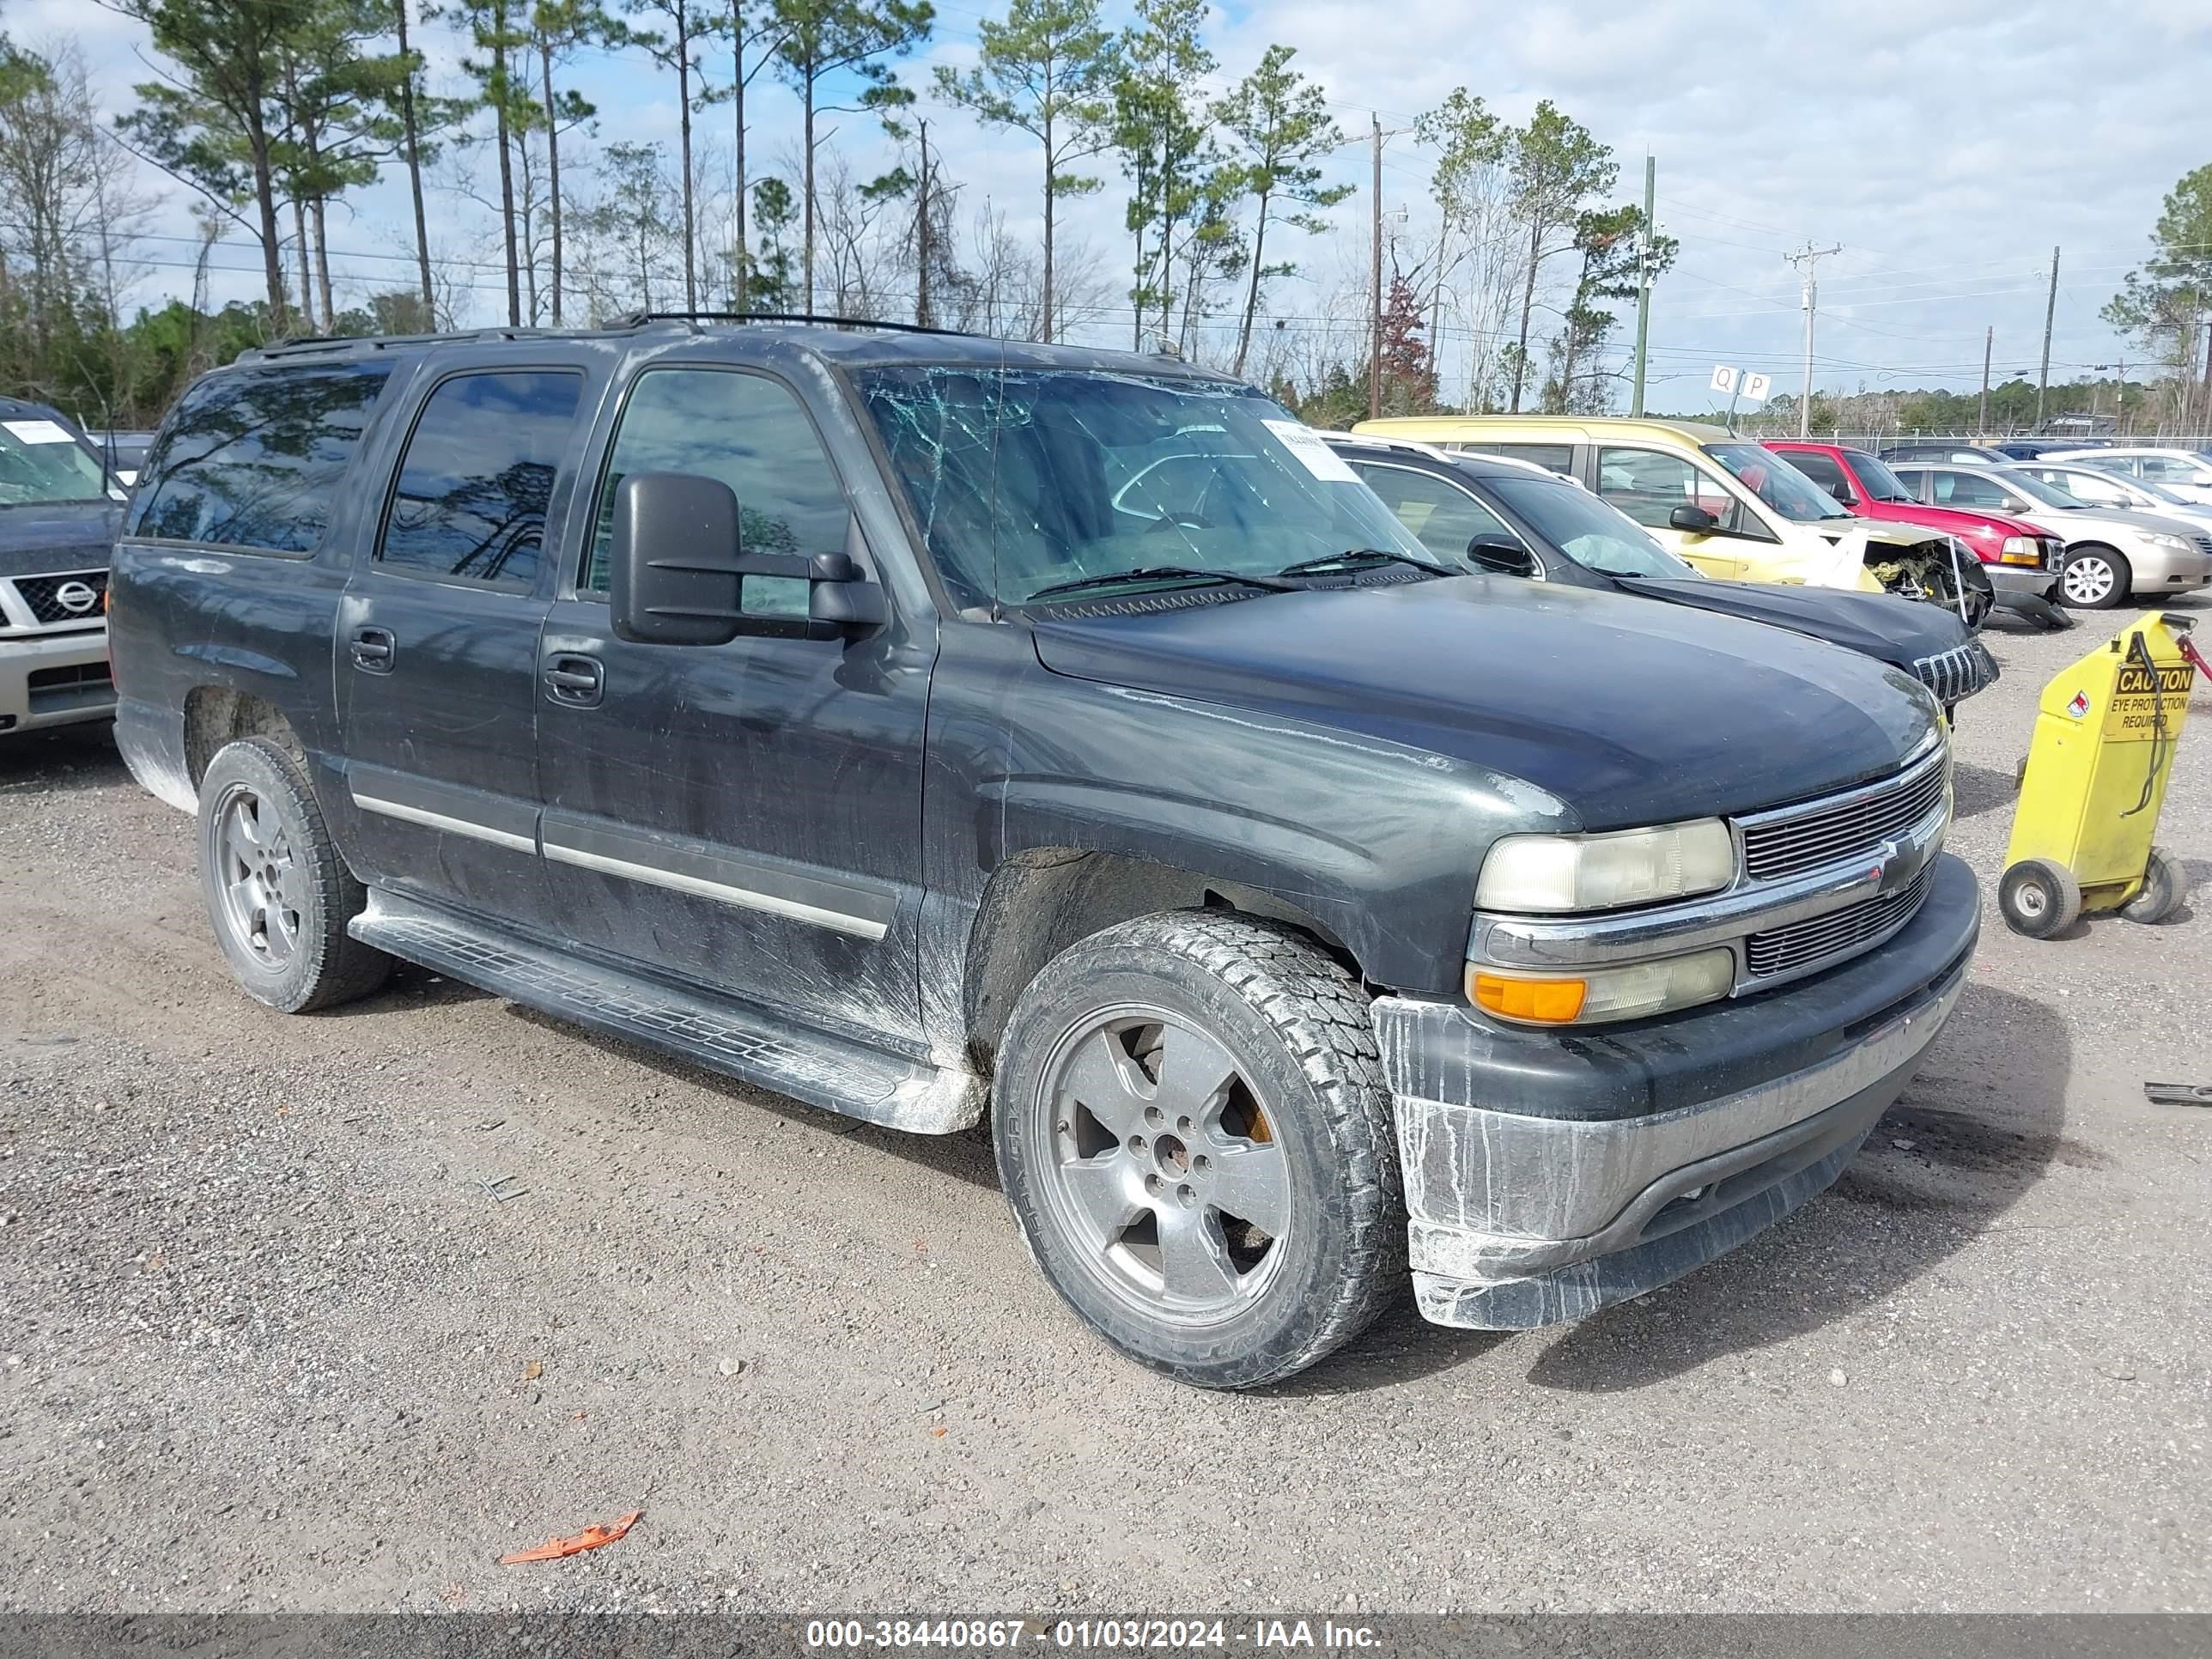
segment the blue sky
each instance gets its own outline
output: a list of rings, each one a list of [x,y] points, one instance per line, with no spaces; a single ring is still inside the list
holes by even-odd
[[[1640,191],[1642,155],[1657,155],[1660,223],[1683,245],[1680,265],[1658,289],[1653,328],[1654,406],[1701,409],[1711,364],[1730,361],[1797,384],[1802,325],[1796,276],[1782,256],[1809,240],[1844,249],[1822,263],[1816,383],[1832,389],[1977,383],[1984,326],[1996,327],[1996,377],[2035,369],[2051,246],[2063,247],[2051,371],[2059,380],[2129,355],[2096,313],[2143,252],[2162,197],[2185,172],[2212,159],[2204,88],[2212,63],[2212,0],[2126,0],[2118,7],[1953,0],[1680,0],[1638,6],[1536,0],[1480,9],[1458,0],[1395,0],[1387,7],[1289,0],[1215,9],[1207,33],[1227,84],[1275,40],[1294,46],[1351,134],[1364,133],[1370,111],[1400,128],[1462,83],[1515,119],[1547,96],[1613,147],[1622,167],[1619,200]],[[0,0],[0,24],[27,45],[76,39],[108,108],[127,108],[144,47],[138,25],[77,0]],[[1026,139],[983,132],[952,110],[935,109],[931,131],[972,204],[988,198],[1020,232],[1036,224],[1036,160]],[[331,228],[339,283],[354,295],[408,280],[404,189],[395,183],[366,193]],[[1363,190],[1335,212],[1341,231],[1291,249],[1310,278],[1282,286],[1273,309],[1293,318],[1315,313],[1331,283],[1352,278],[1366,256],[1368,151],[1358,143],[1341,151],[1342,177]],[[576,82],[601,108],[600,138],[675,137],[674,87],[634,53],[581,66]],[[143,301],[189,292],[190,222],[180,192],[167,185],[149,228]],[[1071,210],[1072,230],[1126,279],[1120,184],[1105,157],[1108,189]],[[927,86],[929,65],[971,58],[981,5],[941,4],[936,38],[901,70],[908,85]],[[445,191],[432,197],[433,240],[457,257],[492,258],[489,222],[476,205]],[[1425,211],[1426,158],[1407,136],[1386,149],[1383,200],[1415,234]],[[792,144],[796,101],[766,77],[756,84],[752,145],[757,167]],[[242,240],[219,252],[218,298],[258,291],[258,257]],[[847,116],[838,138],[864,170],[882,158],[882,141],[861,118]],[[434,25],[424,30],[434,82],[456,84],[457,42]],[[483,268],[476,298],[487,321],[499,303],[499,276]],[[728,121],[719,109],[698,118],[719,138]]]

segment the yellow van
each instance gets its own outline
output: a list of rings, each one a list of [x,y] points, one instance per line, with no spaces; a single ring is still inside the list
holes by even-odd
[[[1352,428],[1358,434],[1419,440],[1447,450],[1469,451],[1533,461],[1582,483],[1644,526],[1664,544],[1709,575],[1730,580],[1821,586],[1877,592],[1905,586],[1921,598],[1923,584],[1942,585],[1953,552],[1936,531],[1856,518],[1774,452],[1713,425],[1601,417],[1495,416],[1409,417],[1364,422]]]

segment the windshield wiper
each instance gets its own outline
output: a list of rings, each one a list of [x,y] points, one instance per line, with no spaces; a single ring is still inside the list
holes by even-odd
[[[1321,574],[1335,568],[1355,569],[1370,568],[1379,563],[1399,563],[1440,576],[1452,577],[1468,574],[1464,570],[1401,553],[1371,548],[1354,548],[1340,553],[1297,562],[1277,571],[1279,578]]]
[[[1171,565],[1142,567],[1052,584],[1032,592],[1028,597],[1029,601],[1144,580],[1181,580],[1243,584],[1278,592],[1302,592],[1298,584],[1267,576],[1234,571]]]

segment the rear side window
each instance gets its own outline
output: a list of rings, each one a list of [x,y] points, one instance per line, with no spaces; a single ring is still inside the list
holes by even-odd
[[[227,372],[206,377],[185,393],[141,477],[127,533],[139,537],[287,553],[313,552],[328,527],[331,504],[392,367],[388,362]]]
[[[1832,456],[1819,452],[1783,451],[1786,461],[1842,503],[1855,500],[1856,493],[1838,462]]]
[[[471,373],[445,380],[431,392],[407,444],[377,556],[381,567],[402,573],[526,587],[535,581],[542,553],[546,515],[556,473],[574,428],[583,383],[580,374],[568,369]]]
[[[1560,475],[1572,477],[1574,471],[1574,454],[1572,445],[1559,443],[1504,442],[1470,442],[1460,447],[1468,452],[1490,454],[1534,463]]]

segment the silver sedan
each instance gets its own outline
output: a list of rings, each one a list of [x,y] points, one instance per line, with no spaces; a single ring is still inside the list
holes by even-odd
[[[2073,608],[2111,608],[2132,595],[2148,598],[2193,592],[2212,584],[2212,531],[2185,520],[2114,507],[2094,507],[2021,467],[1957,463],[1893,465],[1893,470],[1918,500],[1934,505],[2002,513],[2059,536],[2067,545],[2057,591],[2060,603]]]

